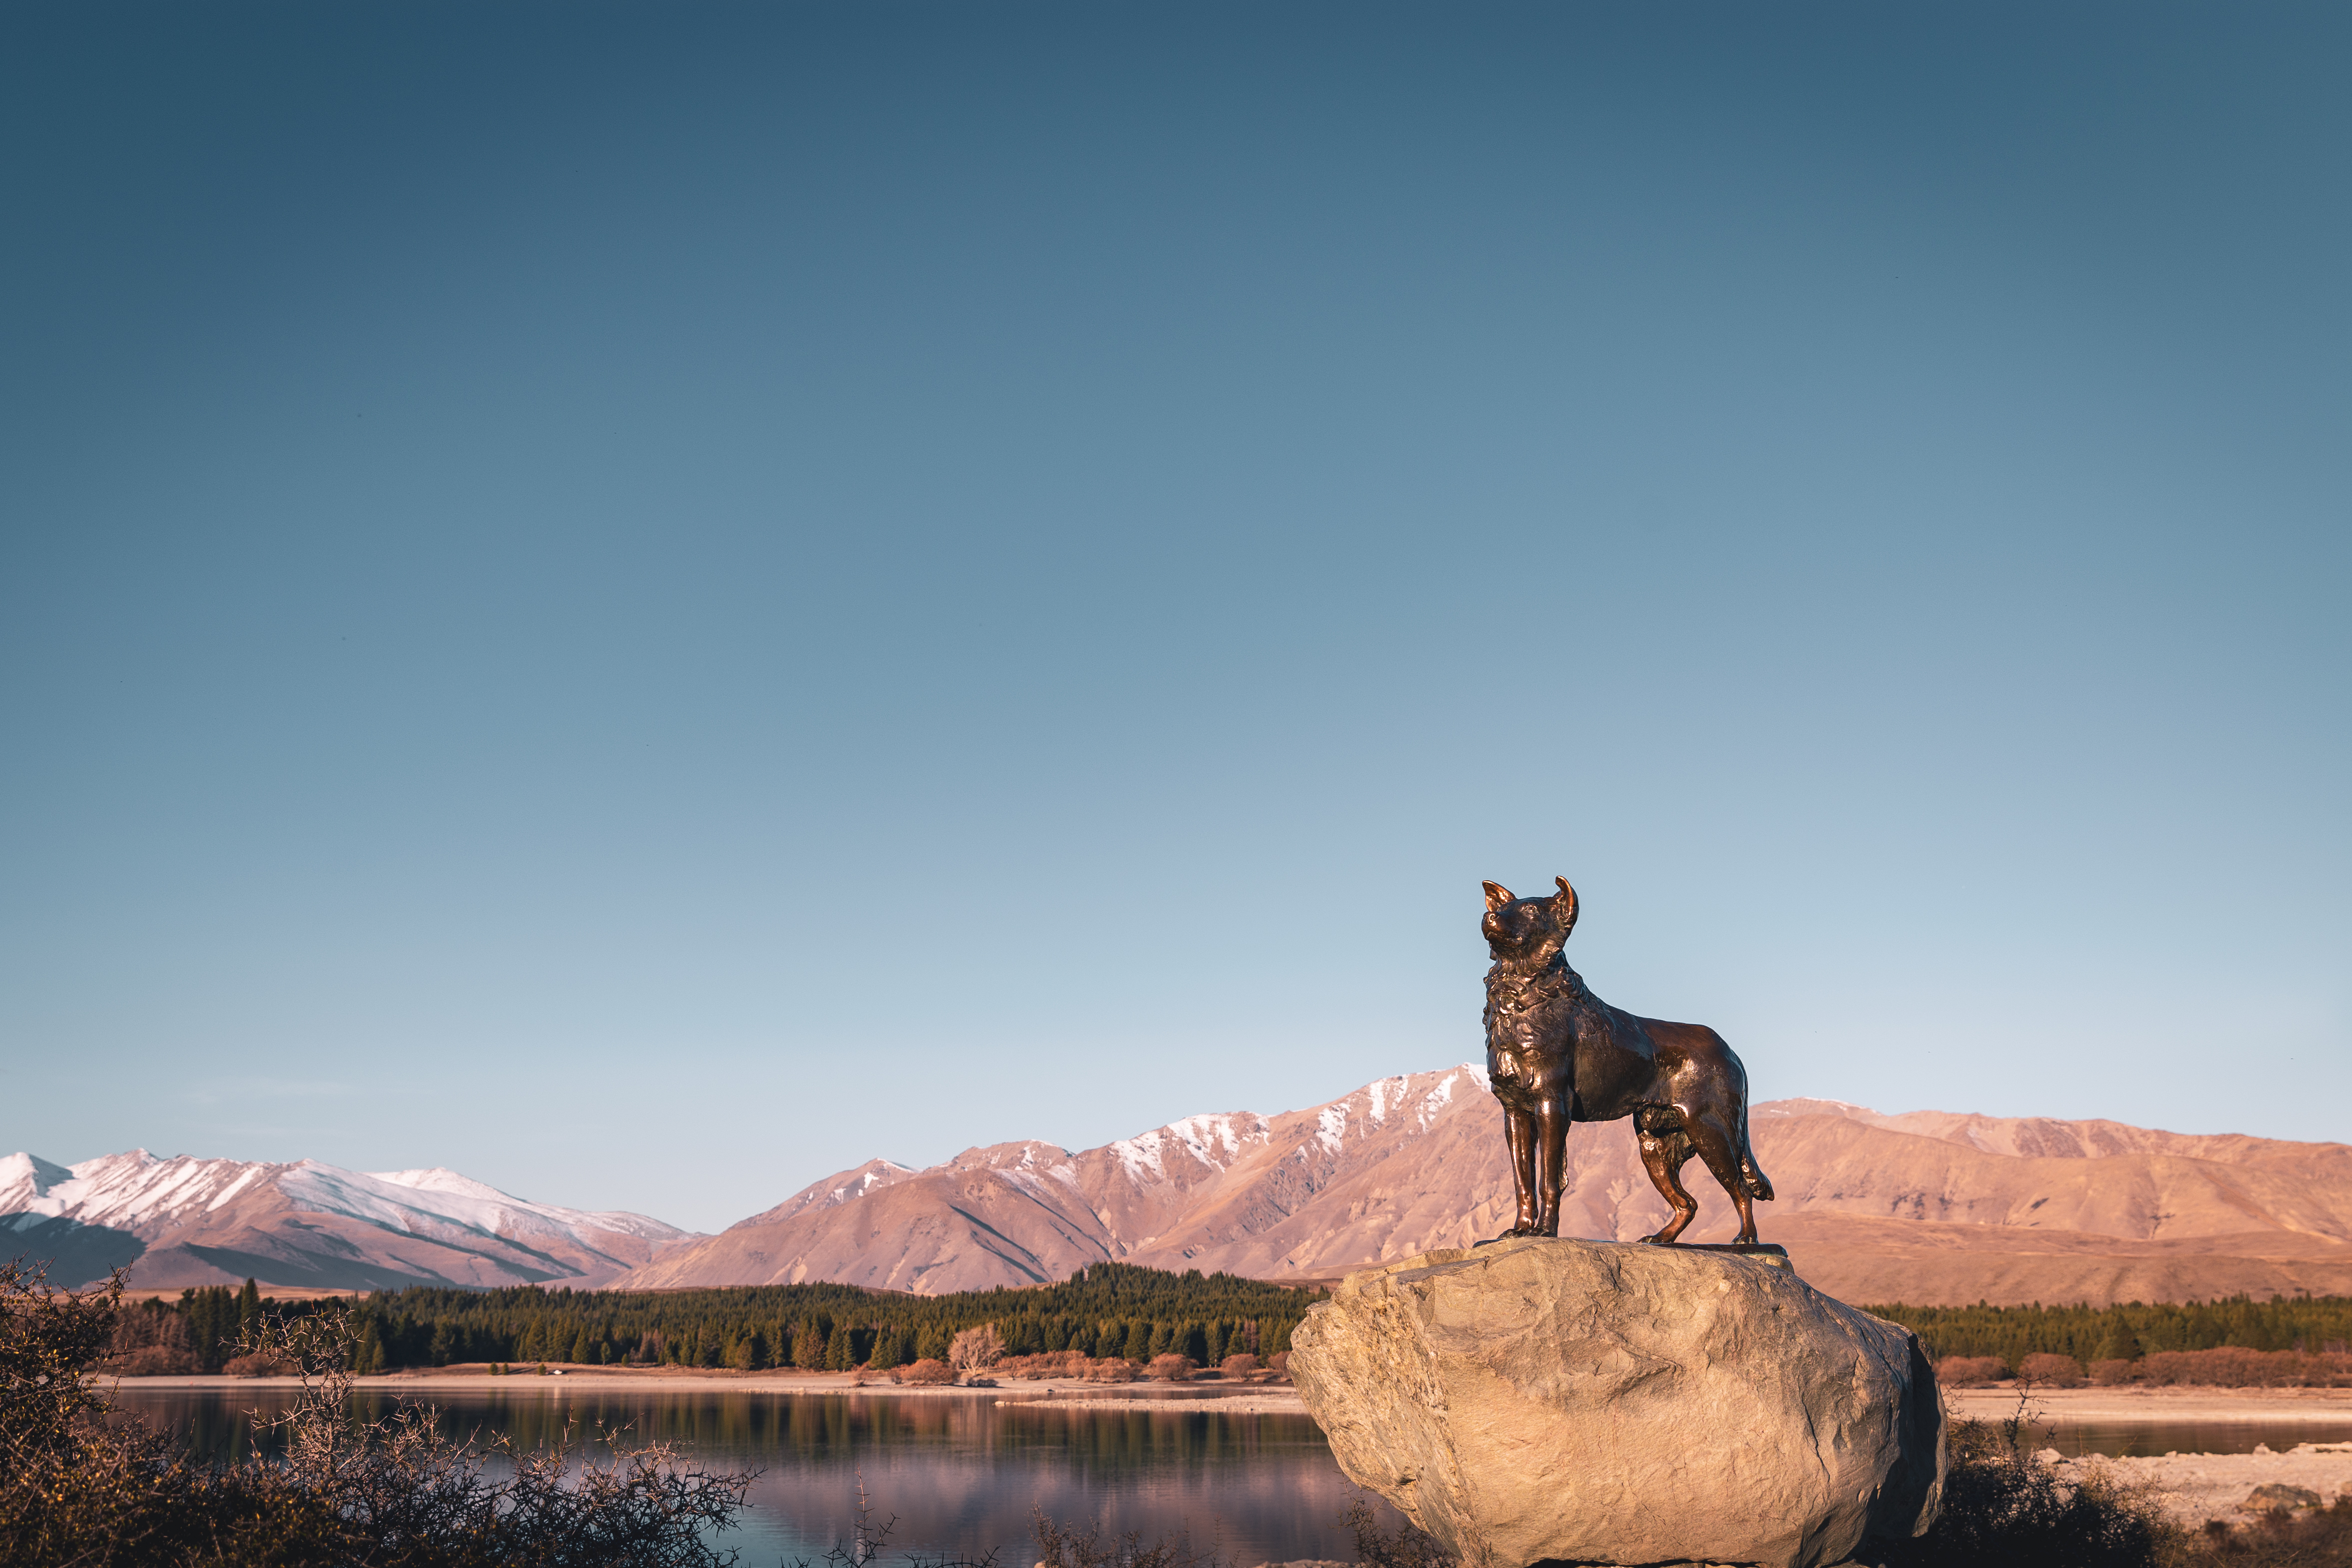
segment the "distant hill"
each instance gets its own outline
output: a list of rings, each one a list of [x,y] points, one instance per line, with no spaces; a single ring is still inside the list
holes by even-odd
[[[1056,1281],[1101,1260],[1276,1280],[1332,1280],[1363,1264],[1496,1235],[1512,1202],[1496,1106],[1475,1066],[1381,1081],[1306,1111],[1198,1115],[1089,1151],[1023,1141],[977,1148],[921,1171],[879,1159],[828,1177],[715,1236],[698,1237],[637,1214],[591,1213],[523,1201],[444,1169],[362,1174],[318,1164],[268,1165],[132,1152],[61,1167],[26,1154],[0,1158],[0,1256],[56,1257],[58,1282],[81,1282],[127,1262],[139,1287],[241,1281],[345,1290],[539,1282],[647,1289],[829,1281],[930,1294]],[[1758,1208],[1763,1238],[1786,1244],[1805,1278],[1845,1301],[1937,1305],[2177,1301],[2247,1293],[2352,1294],[2352,1145],[2166,1133],[2114,1123],[1916,1112],[1892,1116],[1827,1100],[1785,1100],[1755,1106],[1752,1139],[1780,1198]],[[1628,1123],[1572,1130],[1564,1233],[1630,1240],[1656,1228],[1665,1211],[1639,1166]],[[1696,1163],[1685,1175],[1702,1211],[1687,1239],[1728,1239],[1730,1207]]]
[[[102,1278],[113,1266],[130,1264],[133,1287],[173,1289],[258,1279],[268,1285],[365,1291],[422,1284],[479,1287],[543,1282],[595,1287],[652,1260],[690,1234],[641,1214],[591,1213],[527,1202],[444,1168],[361,1174],[310,1161],[268,1164],[177,1156],[166,1159],[135,1149],[64,1167],[25,1153],[0,1157],[0,1255],[51,1260],[51,1283],[69,1286]]]
[[[1511,1202],[1497,1108],[1475,1065],[1375,1082],[1326,1105],[1270,1116],[1244,1113],[1196,1116],[1090,1151],[1025,1141],[976,1148],[924,1171],[877,1160],[825,1179],[719,1234],[669,1249],[614,1282],[624,1289],[831,1281],[932,1293],[1054,1281],[1100,1259],[1276,1279],[1332,1278],[1370,1262],[1479,1239],[1503,1228]],[[1805,1278],[1843,1300],[1938,1304],[2184,1300],[2247,1292],[2352,1293],[2352,1147],[2238,1136],[2190,1136],[2112,1124],[1921,1112],[1891,1116],[1833,1102],[1792,1099],[1755,1107],[1752,1137],[1780,1198],[1759,1208],[1764,1239],[1787,1244]],[[1631,1240],[1655,1228],[1666,1212],[1637,1163],[1628,1124],[1574,1129],[1563,1233]],[[1691,1240],[1728,1239],[1729,1205],[1696,1163],[1685,1176],[1702,1207]]]

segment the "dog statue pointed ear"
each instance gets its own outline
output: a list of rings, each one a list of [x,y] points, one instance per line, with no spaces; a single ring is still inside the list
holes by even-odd
[[[1554,900],[1558,909],[1556,919],[1563,939],[1571,932],[1578,916],[1580,904],[1575,891],[1564,877],[1556,877],[1555,881],[1559,890]]]
[[[1481,883],[1486,894],[1486,907],[1489,912],[1495,911],[1514,901],[1515,895],[1499,883],[1490,881]]]

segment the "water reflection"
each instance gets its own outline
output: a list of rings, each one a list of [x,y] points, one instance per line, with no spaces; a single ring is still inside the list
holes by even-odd
[[[2179,1422],[2077,1421],[2042,1425],[2050,1435],[2046,1443],[2070,1457],[2089,1454],[2148,1456],[2168,1453],[2250,1453],[2260,1444],[2283,1452],[2300,1443],[2333,1443],[2352,1441],[2352,1418],[2333,1421],[2276,1420]]]
[[[729,1538],[751,1566],[818,1556],[854,1531],[856,1488],[861,1476],[882,1517],[897,1516],[892,1546],[931,1552],[996,1553],[1000,1568],[1029,1568],[1032,1506],[1069,1521],[1100,1519],[1115,1533],[1138,1531],[1147,1541],[1188,1529],[1198,1550],[1214,1545],[1241,1564],[1350,1555],[1334,1521],[1357,1492],[1339,1471],[1318,1428],[1304,1416],[1228,1414],[1195,1404],[1148,1410],[1108,1410],[1076,1402],[997,1403],[993,1393],[927,1396],[572,1388],[551,1380],[519,1379],[514,1389],[447,1393],[439,1402],[445,1428],[457,1435],[509,1436],[521,1448],[549,1445],[569,1427],[628,1427],[637,1438],[670,1441],[714,1468],[759,1468],[744,1530]],[[2246,1452],[2261,1442],[2281,1450],[2300,1442],[2352,1440],[2352,1419],[2337,1422],[2066,1423],[2033,1438],[2067,1453]],[[126,1384],[122,1402],[143,1416],[182,1431],[204,1454],[223,1458],[251,1452],[257,1440],[244,1411],[282,1409],[283,1395],[257,1388],[145,1391]],[[353,1401],[360,1416],[376,1417],[394,1407],[389,1396],[370,1391]]]
[[[1318,1428],[1302,1415],[1229,1414],[1194,1405],[1148,1410],[1105,1410],[1076,1402],[997,1403],[995,1394],[907,1398],[885,1396],[566,1389],[536,1381],[517,1390],[451,1393],[439,1400],[445,1428],[459,1435],[509,1435],[521,1448],[551,1444],[568,1427],[629,1427],[636,1437],[671,1442],[714,1467],[761,1469],[743,1531],[729,1538],[750,1565],[818,1555],[854,1531],[856,1491],[861,1477],[880,1518],[897,1517],[890,1546],[932,1552],[996,1553],[1002,1568],[1028,1568],[1032,1506],[1066,1521],[1101,1520],[1112,1533],[1139,1532],[1147,1540],[1188,1530],[1196,1549],[1216,1548],[1239,1563],[1349,1556],[1335,1521],[1357,1493],[1334,1463]],[[256,1439],[244,1411],[282,1409],[283,1396],[264,1389],[141,1390],[126,1384],[123,1403],[148,1419],[185,1433],[201,1452],[222,1458],[252,1451]],[[394,1402],[370,1392],[353,1400],[362,1416],[383,1415]]]

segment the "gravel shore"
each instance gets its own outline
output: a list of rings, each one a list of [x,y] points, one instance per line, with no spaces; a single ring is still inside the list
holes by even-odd
[[[2248,1454],[2179,1454],[2116,1458],[2099,1456],[2053,1460],[2061,1473],[2074,1478],[2103,1471],[2129,1484],[2148,1486],[2167,1512],[2179,1522],[2195,1528],[2212,1519],[2241,1524],[2246,1521],[2249,1495],[2258,1487],[2282,1485],[2301,1488],[2315,1495],[2323,1507],[2352,1489],[2352,1443],[2304,1444],[2280,1453],[2263,1448]]]

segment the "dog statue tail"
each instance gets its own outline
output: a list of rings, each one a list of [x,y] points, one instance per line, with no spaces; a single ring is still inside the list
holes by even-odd
[[[1775,1196],[1772,1186],[1755,1157],[1749,1139],[1746,1106],[1741,1106],[1740,1145],[1738,1155],[1738,1173],[1742,1184],[1753,1198],[1762,1201],[1773,1201]]]

